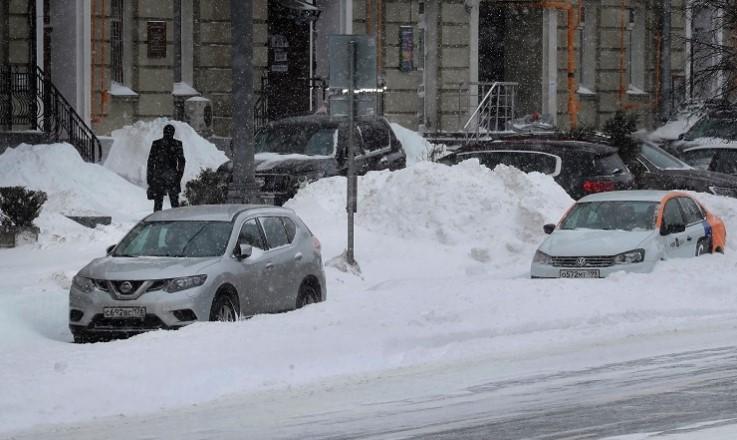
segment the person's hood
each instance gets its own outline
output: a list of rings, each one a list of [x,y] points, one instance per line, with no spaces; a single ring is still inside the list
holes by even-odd
[[[155,280],[206,274],[206,269],[216,263],[221,257],[193,258],[153,257],[119,257],[107,256],[92,261],[79,272],[80,275],[90,278],[106,280]]]
[[[337,160],[332,156],[312,156],[296,154],[291,154],[285,155],[273,153],[260,153],[255,155],[256,173],[281,173],[293,175],[317,173],[321,173],[324,175],[332,175],[336,174],[337,166]]]
[[[551,256],[611,256],[643,247],[643,243],[659,232],[655,230],[633,231],[611,230],[597,230],[587,229],[565,230],[556,229],[541,245],[539,250]]]

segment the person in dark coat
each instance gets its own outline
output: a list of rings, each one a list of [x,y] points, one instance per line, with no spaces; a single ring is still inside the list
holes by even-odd
[[[148,198],[154,201],[154,212],[162,209],[164,196],[168,194],[172,208],[179,207],[179,194],[181,190],[181,180],[184,174],[185,160],[181,141],[174,139],[175,128],[170,124],[165,126],[163,138],[155,140],[152,144],[148,159],[147,168]]]

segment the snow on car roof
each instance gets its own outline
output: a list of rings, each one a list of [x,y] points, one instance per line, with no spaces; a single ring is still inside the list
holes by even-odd
[[[598,193],[586,196],[579,200],[579,202],[620,201],[646,201],[659,202],[668,194],[673,191],[647,190],[629,190],[627,191],[615,191]]]
[[[254,210],[258,209],[283,215],[291,210],[284,208],[268,205],[256,205],[228,204],[226,205],[202,205],[178,208],[159,211],[152,214],[144,219],[148,221],[231,221],[239,214],[244,211]]]

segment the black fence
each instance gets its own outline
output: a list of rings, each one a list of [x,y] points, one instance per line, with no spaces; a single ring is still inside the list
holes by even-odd
[[[1,65],[0,70],[0,129],[7,131],[21,131],[26,130],[43,132],[48,142],[67,142],[75,147],[84,160],[94,162],[101,159],[101,145],[99,140],[88,126],[40,68],[30,65]]]

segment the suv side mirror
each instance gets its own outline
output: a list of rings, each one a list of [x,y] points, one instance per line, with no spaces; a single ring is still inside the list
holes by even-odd
[[[238,244],[234,251],[234,255],[237,259],[242,260],[248,258],[252,255],[253,249],[252,245],[248,244]]]
[[[544,233],[550,235],[555,230],[556,226],[555,224],[545,224],[543,227]]]
[[[106,248],[106,255],[110,255],[113,251],[117,245],[112,245]]]

